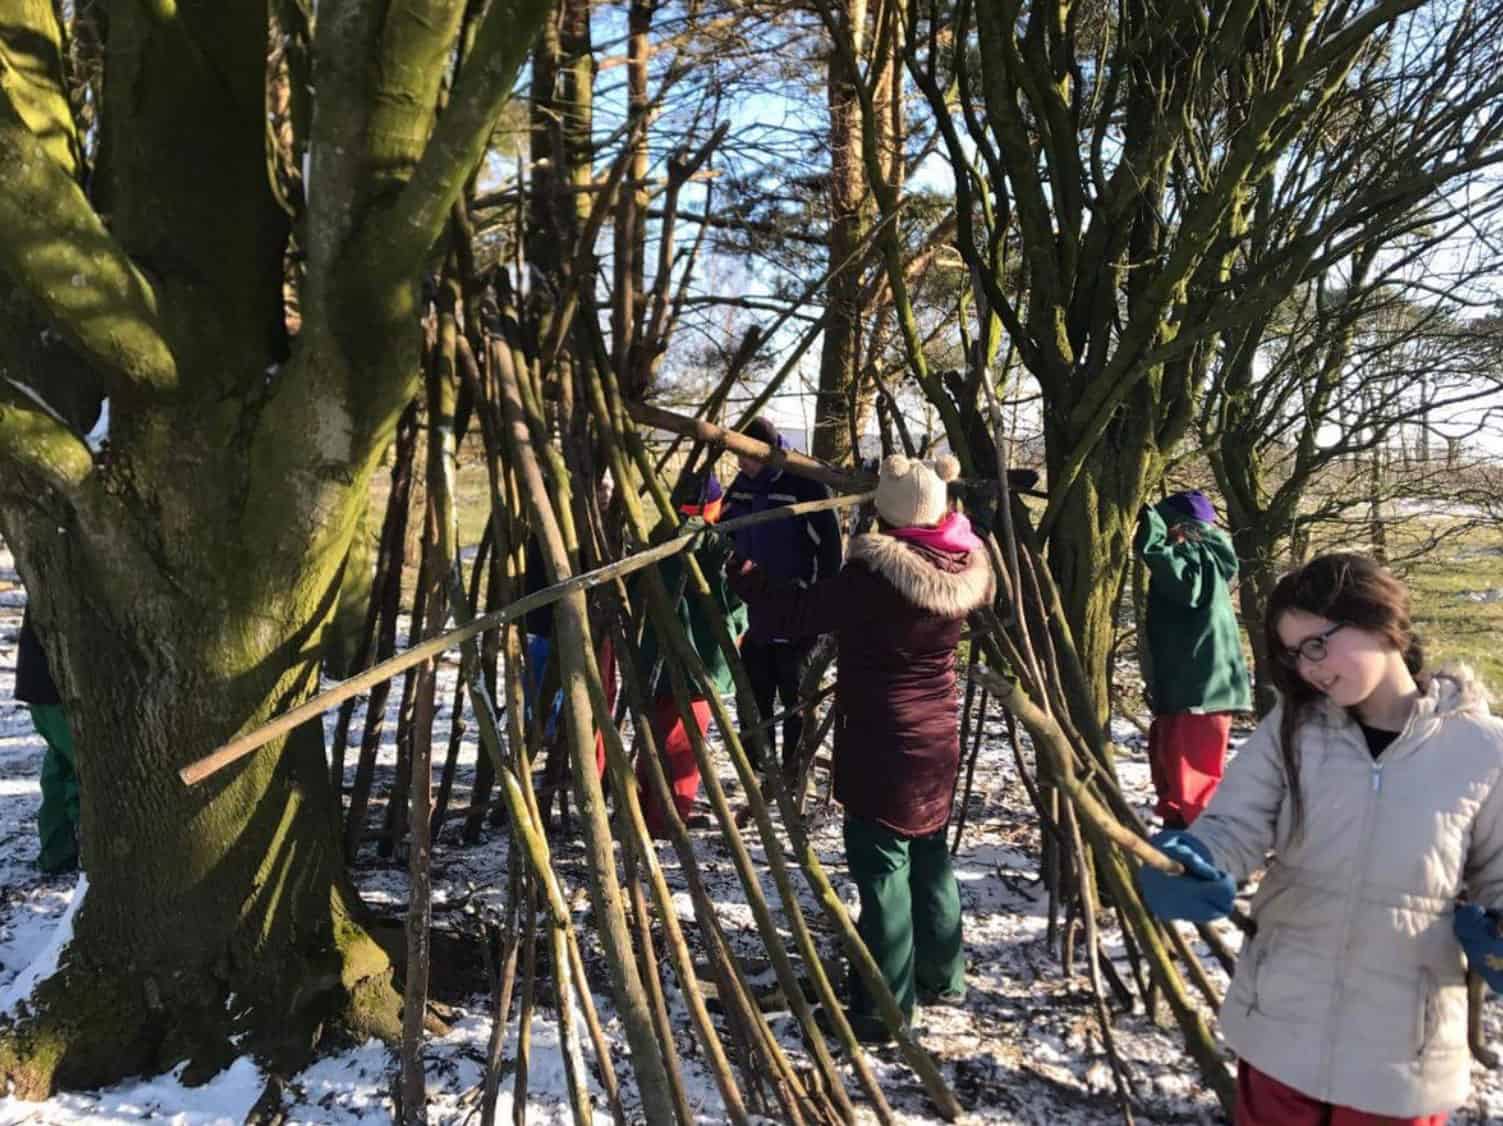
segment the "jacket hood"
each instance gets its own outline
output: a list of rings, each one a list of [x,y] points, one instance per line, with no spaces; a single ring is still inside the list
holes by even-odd
[[[1490,691],[1469,665],[1457,661],[1441,666],[1431,675],[1421,706],[1431,708],[1436,716],[1442,718],[1457,715],[1484,717],[1490,715]]]
[[[1234,546],[1228,534],[1220,528],[1197,521],[1191,521],[1192,525],[1198,530],[1201,542],[1213,560],[1224,581],[1229,582],[1238,574],[1239,566]]]
[[[889,535],[870,533],[851,538],[847,559],[861,562],[890,583],[906,600],[923,609],[951,618],[962,617],[990,602],[995,594],[995,578],[985,553],[981,551],[954,552],[908,544]]]

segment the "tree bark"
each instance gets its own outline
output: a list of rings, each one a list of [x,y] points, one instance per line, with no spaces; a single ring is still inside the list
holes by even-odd
[[[101,532],[84,518],[61,537],[51,521],[21,518],[7,505],[3,529],[26,579],[80,751],[83,855],[90,883],[59,973],[41,985],[30,1003],[34,1016],[0,1044],[0,1068],[24,1096],[42,1097],[56,1086],[95,1086],[133,1072],[155,1072],[187,1059],[202,1078],[248,1048],[292,1067],[328,1027],[393,1036],[397,1013],[388,959],[361,928],[361,904],[343,869],[320,728],[304,727],[201,789],[185,790],[174,772],[199,750],[269,718],[317,684],[318,631],[337,591],[338,537],[308,553],[298,573],[263,567],[260,575],[285,587],[276,600],[257,582],[225,583],[229,569],[182,528],[166,567],[153,558],[153,546]]]
[[[862,147],[861,105],[856,85],[862,78],[851,70],[852,54],[831,49],[827,74],[827,99],[830,123],[828,267],[832,272],[826,290],[826,307],[811,453],[819,459],[841,467],[853,464],[856,455],[852,438],[856,387],[862,351],[863,305],[863,262],[854,256],[864,240],[868,202]],[[857,58],[864,56],[866,0],[844,0],[835,7]]]
[[[1130,557],[1136,512],[1160,465],[1148,406],[1125,412],[1119,426],[1094,449],[1066,499],[1048,546],[1048,562],[1087,677],[1088,698],[1070,699],[1071,714],[1093,716],[1100,727],[1106,730],[1109,711],[1109,662],[1115,639],[1115,617]],[[1075,445],[1067,424],[1058,414],[1044,426],[1049,481],[1054,482],[1060,462]]]
[[[1264,611],[1279,574],[1274,545],[1254,533],[1245,532],[1238,536],[1236,543],[1239,560],[1238,597],[1244,629],[1248,637],[1253,655],[1254,704],[1258,716],[1266,715],[1277,702],[1270,661],[1272,657],[1267,648],[1263,626]]]

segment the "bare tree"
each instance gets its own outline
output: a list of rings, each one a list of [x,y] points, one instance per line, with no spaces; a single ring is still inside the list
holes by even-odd
[[[1224,285],[1243,315],[1223,329],[1196,427],[1225,501],[1243,566],[1241,602],[1245,622],[1254,627],[1288,547],[1298,553],[1320,519],[1344,519],[1356,495],[1367,498],[1366,540],[1374,551],[1384,551],[1385,461],[1407,427],[1423,432],[1497,391],[1497,329],[1488,317],[1489,281],[1503,259],[1503,184],[1497,179],[1502,18],[1497,10],[1442,5],[1415,13],[1357,66],[1323,112],[1255,191],[1238,267]],[[1271,703],[1266,658],[1258,629],[1251,628],[1260,705]],[[1286,297],[1271,301],[1267,280],[1282,274],[1298,281]],[[1426,466],[1405,476],[1407,488],[1423,491]],[[1362,459],[1365,485],[1354,491],[1349,471]],[[1334,473],[1344,486],[1333,493],[1320,482]]]
[[[1427,261],[1446,240],[1436,233],[1417,240],[1418,254],[1389,254],[1387,267],[1375,267],[1371,252],[1358,256],[1344,279],[1323,278],[1302,287],[1270,319],[1258,318],[1244,331],[1261,333],[1261,346],[1253,350],[1231,349],[1209,384],[1199,428],[1242,562],[1239,599],[1253,649],[1260,708],[1272,705],[1267,657],[1260,628],[1261,610],[1283,565],[1315,540],[1363,546],[1377,554],[1389,552],[1388,534],[1395,499],[1449,498],[1450,506],[1461,505],[1472,490],[1443,462],[1416,459],[1394,466],[1402,432],[1416,426],[1479,429],[1485,426],[1503,382],[1503,338],[1495,318],[1472,314],[1448,300],[1416,302],[1439,276],[1405,278],[1404,264]],[[1496,262],[1467,267],[1474,280],[1496,271]]]
[[[1039,528],[1090,678],[1090,710],[1103,717],[1113,620],[1137,508],[1188,430],[1221,333],[1283,298],[1341,238],[1363,231],[1373,213],[1408,207],[1461,167],[1488,162],[1500,129],[1496,11],[1413,0],[1351,0],[1315,10],[1293,5],[1195,4],[1169,19],[1147,4],[961,3],[952,8],[917,3],[909,8],[909,67],[939,121],[957,180],[958,246],[975,273],[981,341],[993,338],[993,316],[1042,392],[1050,499]],[[1257,202],[1284,160],[1310,149],[1313,134],[1341,129],[1348,93],[1365,72],[1385,65],[1413,68],[1453,52],[1462,80],[1446,99],[1438,87],[1411,102],[1406,121],[1392,121],[1363,165],[1338,164],[1294,204],[1288,223],[1271,230],[1257,215]],[[1362,179],[1346,207],[1317,206],[1347,175]],[[1409,137],[1450,137],[1450,145],[1407,143]],[[1271,246],[1267,257],[1249,253],[1258,240]],[[1015,265],[1025,284],[1008,286]]]

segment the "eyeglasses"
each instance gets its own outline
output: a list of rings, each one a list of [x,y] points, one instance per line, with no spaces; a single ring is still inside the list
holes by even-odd
[[[1297,668],[1301,657],[1313,664],[1324,660],[1328,653],[1328,640],[1348,623],[1338,622],[1326,629],[1303,639],[1294,648],[1281,648],[1277,658],[1289,668]]]

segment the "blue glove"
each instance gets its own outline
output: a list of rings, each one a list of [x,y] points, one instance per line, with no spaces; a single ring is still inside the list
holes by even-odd
[[[1479,973],[1495,993],[1503,993],[1503,934],[1500,934],[1497,916],[1476,904],[1457,904],[1453,917],[1453,931],[1466,956],[1469,970]]]
[[[1168,857],[1184,866],[1185,874],[1171,877],[1145,865],[1139,871],[1139,884],[1145,904],[1152,913],[1162,918],[1202,923],[1228,915],[1234,904],[1236,885],[1231,876],[1217,869],[1211,861],[1211,854],[1204,844],[1184,830],[1170,830],[1158,834],[1149,841]]]

